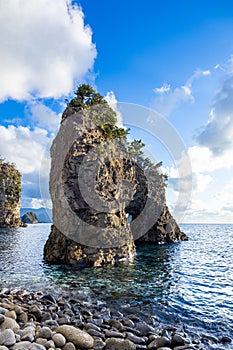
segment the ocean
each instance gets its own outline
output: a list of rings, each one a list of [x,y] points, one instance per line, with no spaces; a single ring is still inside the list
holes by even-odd
[[[46,292],[59,294],[73,292],[79,297],[85,299],[97,298],[120,310],[128,308],[141,317],[147,313],[155,317],[158,322],[175,326],[182,324],[188,332],[197,332],[217,336],[233,336],[233,225],[201,224],[182,224],[181,229],[189,236],[189,240],[175,244],[163,246],[142,246],[137,249],[137,255],[134,262],[124,263],[114,267],[78,269],[62,265],[50,265],[43,261],[43,248],[50,231],[50,224],[36,224],[24,228],[0,230],[0,290],[9,289],[26,289],[30,291],[40,290]],[[231,349],[232,345],[226,345],[226,349]]]

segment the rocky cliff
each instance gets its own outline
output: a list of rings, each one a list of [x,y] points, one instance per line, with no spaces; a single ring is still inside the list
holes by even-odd
[[[32,211],[25,213],[22,217],[22,222],[26,224],[37,224],[39,221],[36,214],[33,212]]]
[[[44,257],[46,261],[89,266],[99,266],[113,263],[126,259],[132,259],[135,254],[135,241],[138,245],[142,242],[162,244],[174,242],[188,238],[181,231],[166,206],[165,189],[163,177],[154,166],[142,168],[129,153],[127,145],[126,133],[124,129],[120,129],[115,126],[116,119],[114,113],[99,94],[92,93],[92,96],[85,94],[71,101],[62,116],[62,123],[58,134],[53,143],[51,150],[52,163],[50,177],[50,191],[53,204],[53,218],[54,224],[44,250]]]
[[[0,227],[16,227],[22,225],[20,218],[20,211],[21,189],[21,178],[20,173],[16,170],[15,166],[4,161],[0,159]]]

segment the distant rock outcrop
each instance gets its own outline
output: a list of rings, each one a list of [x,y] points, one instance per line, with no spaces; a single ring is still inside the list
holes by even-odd
[[[22,218],[22,222],[26,224],[37,224],[39,221],[36,214],[33,212],[28,212],[24,214]]]
[[[6,162],[0,159],[0,227],[15,227],[22,226],[22,223],[20,219],[20,212],[21,190],[21,176],[19,172],[14,165]]]
[[[37,209],[33,208],[22,208],[21,206],[20,213],[21,217],[23,217],[23,215],[29,212],[33,211],[36,215],[38,219],[39,223],[52,223],[52,210],[49,208],[42,207]]]
[[[186,235],[182,233],[169,211],[166,204],[164,179],[155,166],[141,167],[127,152],[127,143],[125,130],[115,127],[116,119],[112,118],[113,112],[99,94],[92,93],[84,94],[82,90],[78,97],[71,101],[62,116],[62,122],[59,132],[54,141],[51,150],[51,157],[50,190],[53,206],[53,224],[51,232],[44,248],[44,257],[47,262],[74,264],[86,266],[99,266],[116,263],[121,260],[134,258],[136,249],[134,244],[147,243],[165,244],[187,239]],[[96,106],[95,101],[99,102]]]

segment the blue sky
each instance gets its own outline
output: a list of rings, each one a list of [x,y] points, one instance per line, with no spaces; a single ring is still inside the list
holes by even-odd
[[[110,96],[112,101],[116,100],[121,104],[135,104],[158,111],[183,141],[192,166],[193,178],[193,189],[189,206],[183,217],[183,222],[233,222],[233,55],[233,1],[162,1],[148,0],[144,2],[134,1],[81,0],[77,2],[69,0],[41,0],[32,3],[27,0],[0,2],[1,49],[0,60],[0,152],[1,156],[15,163],[22,173],[23,187],[22,207],[31,207],[50,206],[47,191],[49,164],[47,153],[52,140],[58,129],[65,98],[71,96],[78,83],[86,82],[92,84],[101,94]],[[166,149],[151,135],[142,130],[132,127],[132,137],[143,138],[149,152],[158,160],[163,160],[164,169],[170,177],[167,195],[171,210],[175,209],[178,193],[179,175],[176,168],[184,160],[172,159],[172,150]],[[123,122],[127,123],[127,116],[123,116]]]

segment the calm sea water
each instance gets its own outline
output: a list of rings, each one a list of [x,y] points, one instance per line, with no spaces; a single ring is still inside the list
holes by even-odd
[[[39,224],[13,230],[0,230],[0,289],[6,288],[51,291],[58,293],[72,291],[76,293],[81,297],[89,299],[95,296],[122,310],[129,308],[140,316],[147,312],[159,318],[162,322],[176,325],[183,324],[189,330],[193,330],[218,336],[223,335],[233,336],[233,225],[181,225],[184,232],[189,236],[190,240],[173,245],[161,246],[142,246],[138,251],[135,261],[115,267],[78,269],[62,266],[51,266],[43,262],[43,247],[51,229],[49,224]]]

